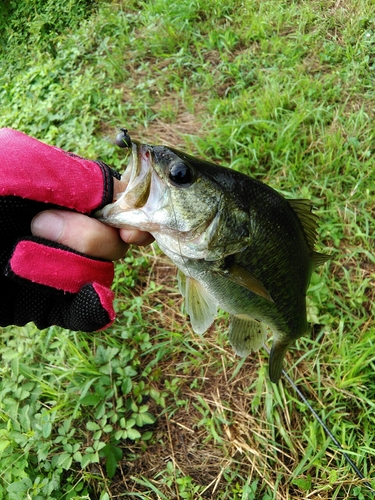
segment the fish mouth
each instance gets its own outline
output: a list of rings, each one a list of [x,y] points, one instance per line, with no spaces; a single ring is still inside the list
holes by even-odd
[[[120,180],[128,185],[127,186],[124,192],[119,194],[117,198],[118,200],[121,196],[121,206],[123,210],[130,209],[138,209],[144,207],[150,195],[152,170],[150,165],[151,157],[151,147],[145,144],[141,144],[135,141],[132,141],[131,155],[127,166]]]
[[[121,180],[126,186],[125,190],[117,194],[113,202],[107,205],[94,214],[94,216],[106,224],[118,227],[137,227],[138,217],[132,222],[125,214],[130,213],[141,212],[150,199],[152,188],[152,147],[146,144],[142,144],[137,141],[132,141],[131,147],[131,151],[128,163],[122,176]]]

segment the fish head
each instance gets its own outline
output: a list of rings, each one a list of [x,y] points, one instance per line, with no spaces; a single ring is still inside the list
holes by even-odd
[[[128,165],[121,179],[127,186],[114,203],[108,205],[95,215],[103,222],[119,228],[135,228],[151,233],[162,248],[182,255],[187,258],[213,260],[220,259],[225,255],[241,250],[244,246],[244,232],[238,231],[241,224],[247,234],[248,221],[246,213],[238,209],[232,210],[227,206],[231,199],[226,189],[217,182],[211,173],[220,167],[165,146],[153,146],[132,141],[131,153]],[[227,231],[224,238],[222,233],[224,226]]]

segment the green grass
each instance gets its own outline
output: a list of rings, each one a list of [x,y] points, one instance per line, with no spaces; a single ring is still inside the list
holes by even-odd
[[[373,231],[375,171],[373,167],[375,90],[375,19],[373,1],[301,2],[218,0],[191,0],[44,2],[36,1],[0,7],[0,125],[15,127],[42,140],[92,158],[100,157],[121,171],[124,167],[123,153],[112,144],[118,126],[127,126],[132,137],[146,142],[170,144],[257,177],[289,197],[311,198],[320,216],[319,249],[331,253],[331,261],[314,274],[309,294],[309,316],[314,325],[311,336],[299,340],[287,357],[286,369],[367,479],[374,487],[375,445],[375,384],[374,305],[375,264]],[[267,354],[262,352],[243,360],[236,359],[226,340],[227,320],[223,314],[204,338],[194,336],[184,314],[171,267],[154,247],[143,251],[135,249],[117,266],[115,282],[117,321],[108,331],[90,335],[53,328],[39,332],[34,326],[3,328],[1,341],[0,422],[0,498],[67,499],[164,498],[258,500],[371,498],[369,493],[286,382],[271,385],[266,376]]]

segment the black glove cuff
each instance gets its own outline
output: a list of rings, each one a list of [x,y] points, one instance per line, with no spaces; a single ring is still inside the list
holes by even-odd
[[[100,160],[95,160],[95,163],[101,168],[103,175],[104,182],[103,193],[103,197],[101,205],[96,208],[95,211],[99,210],[108,204],[113,202],[114,187],[113,186],[113,178],[120,180],[122,175],[120,174],[108,166],[107,164]]]

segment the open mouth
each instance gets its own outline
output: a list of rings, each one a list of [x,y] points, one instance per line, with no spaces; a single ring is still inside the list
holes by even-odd
[[[119,203],[123,210],[142,208],[146,203],[149,197],[150,193],[152,170],[150,166],[151,156],[150,146],[134,142],[133,140],[131,148],[131,155],[127,166],[121,180],[128,185],[125,191],[118,196]]]
[[[137,227],[137,225],[128,220],[125,222],[121,221],[126,218],[125,214],[144,208],[150,196],[152,175],[151,160],[152,153],[150,146],[133,141],[131,142],[131,154],[126,168],[121,178],[122,181],[126,186],[125,190],[117,195],[116,200],[112,203],[107,205],[102,209],[96,212],[95,216],[104,223],[118,227],[132,226]]]

